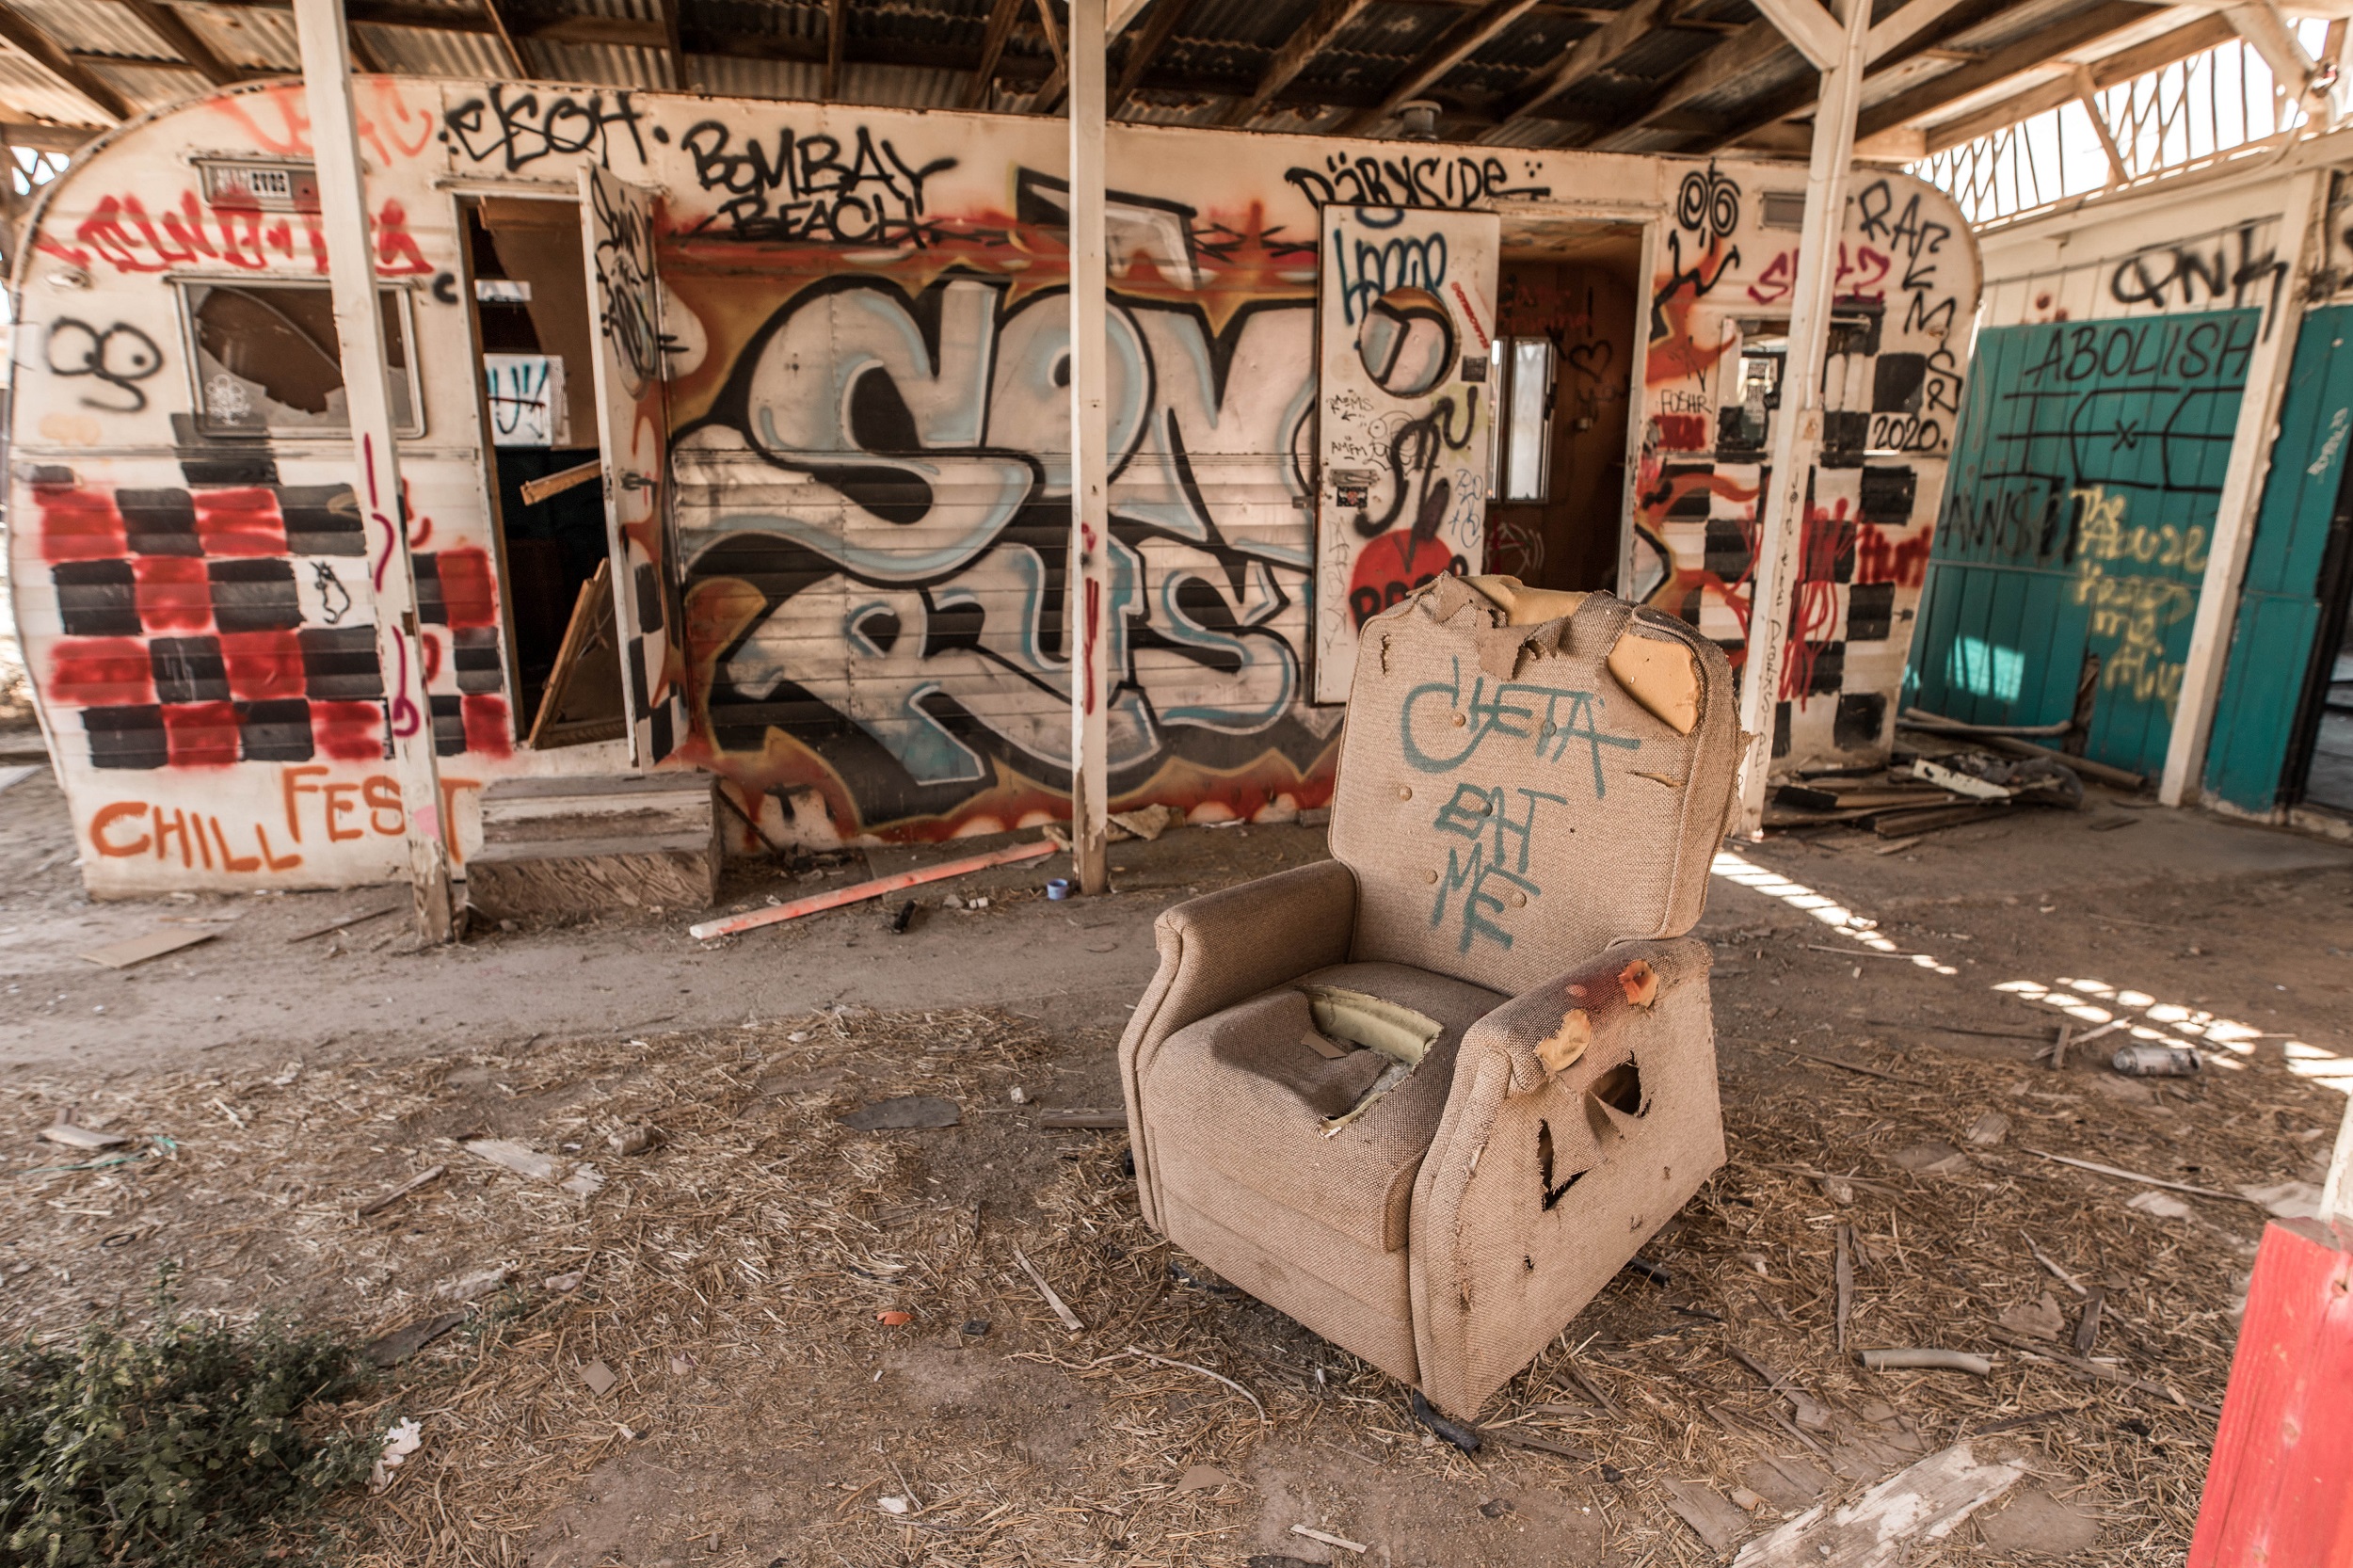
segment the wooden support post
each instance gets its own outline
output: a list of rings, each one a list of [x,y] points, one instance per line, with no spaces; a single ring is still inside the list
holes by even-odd
[[[1107,385],[1108,381],[1107,264],[1105,231],[1106,0],[1072,0],[1066,58],[1069,75],[1069,278],[1071,326],[1071,528],[1064,603],[1072,708],[1071,783],[1073,863],[1081,892],[1094,895],[1107,889],[1107,746],[1109,582]]]
[[[1823,435],[1822,388],[1838,250],[1866,56],[1871,7],[1866,0],[1844,0],[1839,54],[1821,75],[1779,410],[1773,433],[1769,487],[1752,571],[1746,654],[1740,687],[1740,728],[1750,737],[1740,776],[1739,831],[1752,838],[1761,836],[1779,698],[1803,538],[1811,472]]]
[[[364,522],[374,600],[376,650],[386,690],[393,751],[392,770],[401,792],[416,931],[424,941],[447,941],[454,929],[450,867],[394,433],[384,328],[373,259],[344,13],[340,0],[295,0],[325,244],[357,470],[355,489]]]
[[[2195,805],[2239,608],[2238,600],[2259,513],[2285,386],[2303,319],[2310,238],[2329,175],[2316,169],[2287,184],[2290,195],[2281,216],[2276,253],[2286,265],[2275,278],[2246,372],[2170,730],[2157,795],[2167,806]]]

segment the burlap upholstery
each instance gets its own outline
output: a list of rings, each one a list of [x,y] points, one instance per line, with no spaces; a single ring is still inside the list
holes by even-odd
[[[1723,1160],[1704,944],[1679,938],[1698,919],[1730,798],[1737,745],[1730,672],[1720,650],[1683,624],[1593,594],[1568,617],[1520,627],[1478,589],[1448,577],[1365,626],[1335,793],[1332,860],[1177,904],[1158,921],[1160,965],[1119,1051],[1144,1216],[1161,1232],[1241,1287],[1465,1417],[1532,1357]],[[1302,1042],[1309,1012],[1302,985],[1338,985],[1415,1009],[1439,1028],[1422,1063],[1336,1131],[1325,1119],[1372,1080],[1379,1064],[1323,1060]],[[1665,702],[1639,672],[1665,668],[1696,700]]]

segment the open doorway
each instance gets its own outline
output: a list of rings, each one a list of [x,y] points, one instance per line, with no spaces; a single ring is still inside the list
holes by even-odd
[[[2303,698],[2286,761],[2284,800],[2353,817],[2353,470],[2340,487],[2315,584],[2321,611]]]
[[[471,300],[492,472],[490,488],[499,540],[509,665],[515,673],[518,737],[540,749],[622,738],[626,733],[622,673],[616,638],[592,364],[592,323],[579,204],[572,200],[485,197],[461,200],[472,277]]]
[[[1506,233],[1499,282],[1498,330],[1495,354],[1499,440],[1488,514],[1487,569],[1517,577],[1530,586],[1572,591],[1616,587],[1623,534],[1641,248],[1641,230],[1634,224],[1583,222]]]

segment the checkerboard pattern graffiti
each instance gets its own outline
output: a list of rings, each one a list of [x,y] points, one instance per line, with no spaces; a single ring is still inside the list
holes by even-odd
[[[42,469],[32,475],[30,493],[60,623],[44,690],[62,732],[72,710],[92,767],[135,770],[254,761],[374,760],[390,755],[385,685],[364,605],[365,539],[359,506],[349,488],[244,484],[140,489],[84,485],[67,469]],[[420,622],[447,630],[429,640],[427,680],[437,754],[511,750],[494,573],[488,552],[472,546],[413,554]]]

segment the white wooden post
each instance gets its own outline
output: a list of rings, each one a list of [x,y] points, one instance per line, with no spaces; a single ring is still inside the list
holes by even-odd
[[[345,23],[340,0],[294,0],[336,325],[374,593],[376,643],[390,712],[394,774],[402,795],[415,926],[421,939],[446,942],[454,933],[450,866],[394,436],[387,357],[372,250],[362,163],[357,133]]]
[[[1823,433],[1822,384],[1841,232],[1870,21],[1868,0],[1846,0],[1839,50],[1834,64],[1821,72],[1797,272],[1761,533],[1753,563],[1746,655],[1740,688],[1740,726],[1751,738],[1741,771],[1739,830],[1751,838],[1760,835],[1786,642],[1792,616],[1809,476]]]
[[[2308,240],[2329,175],[2315,170],[2288,182],[2276,253],[2287,265],[2277,279],[2247,372],[2204,568],[2159,786],[2159,799],[2167,806],[2195,805],[2236,621],[2240,593],[2260,508],[2284,390],[2303,319]]]
[[[1069,40],[1069,275],[1071,327],[1071,535],[1065,581],[1065,645],[1070,654],[1072,725],[1071,766],[1073,860],[1080,890],[1091,895],[1107,889],[1107,639],[1111,614],[1108,564],[1107,267],[1105,234],[1105,0],[1071,0]]]

